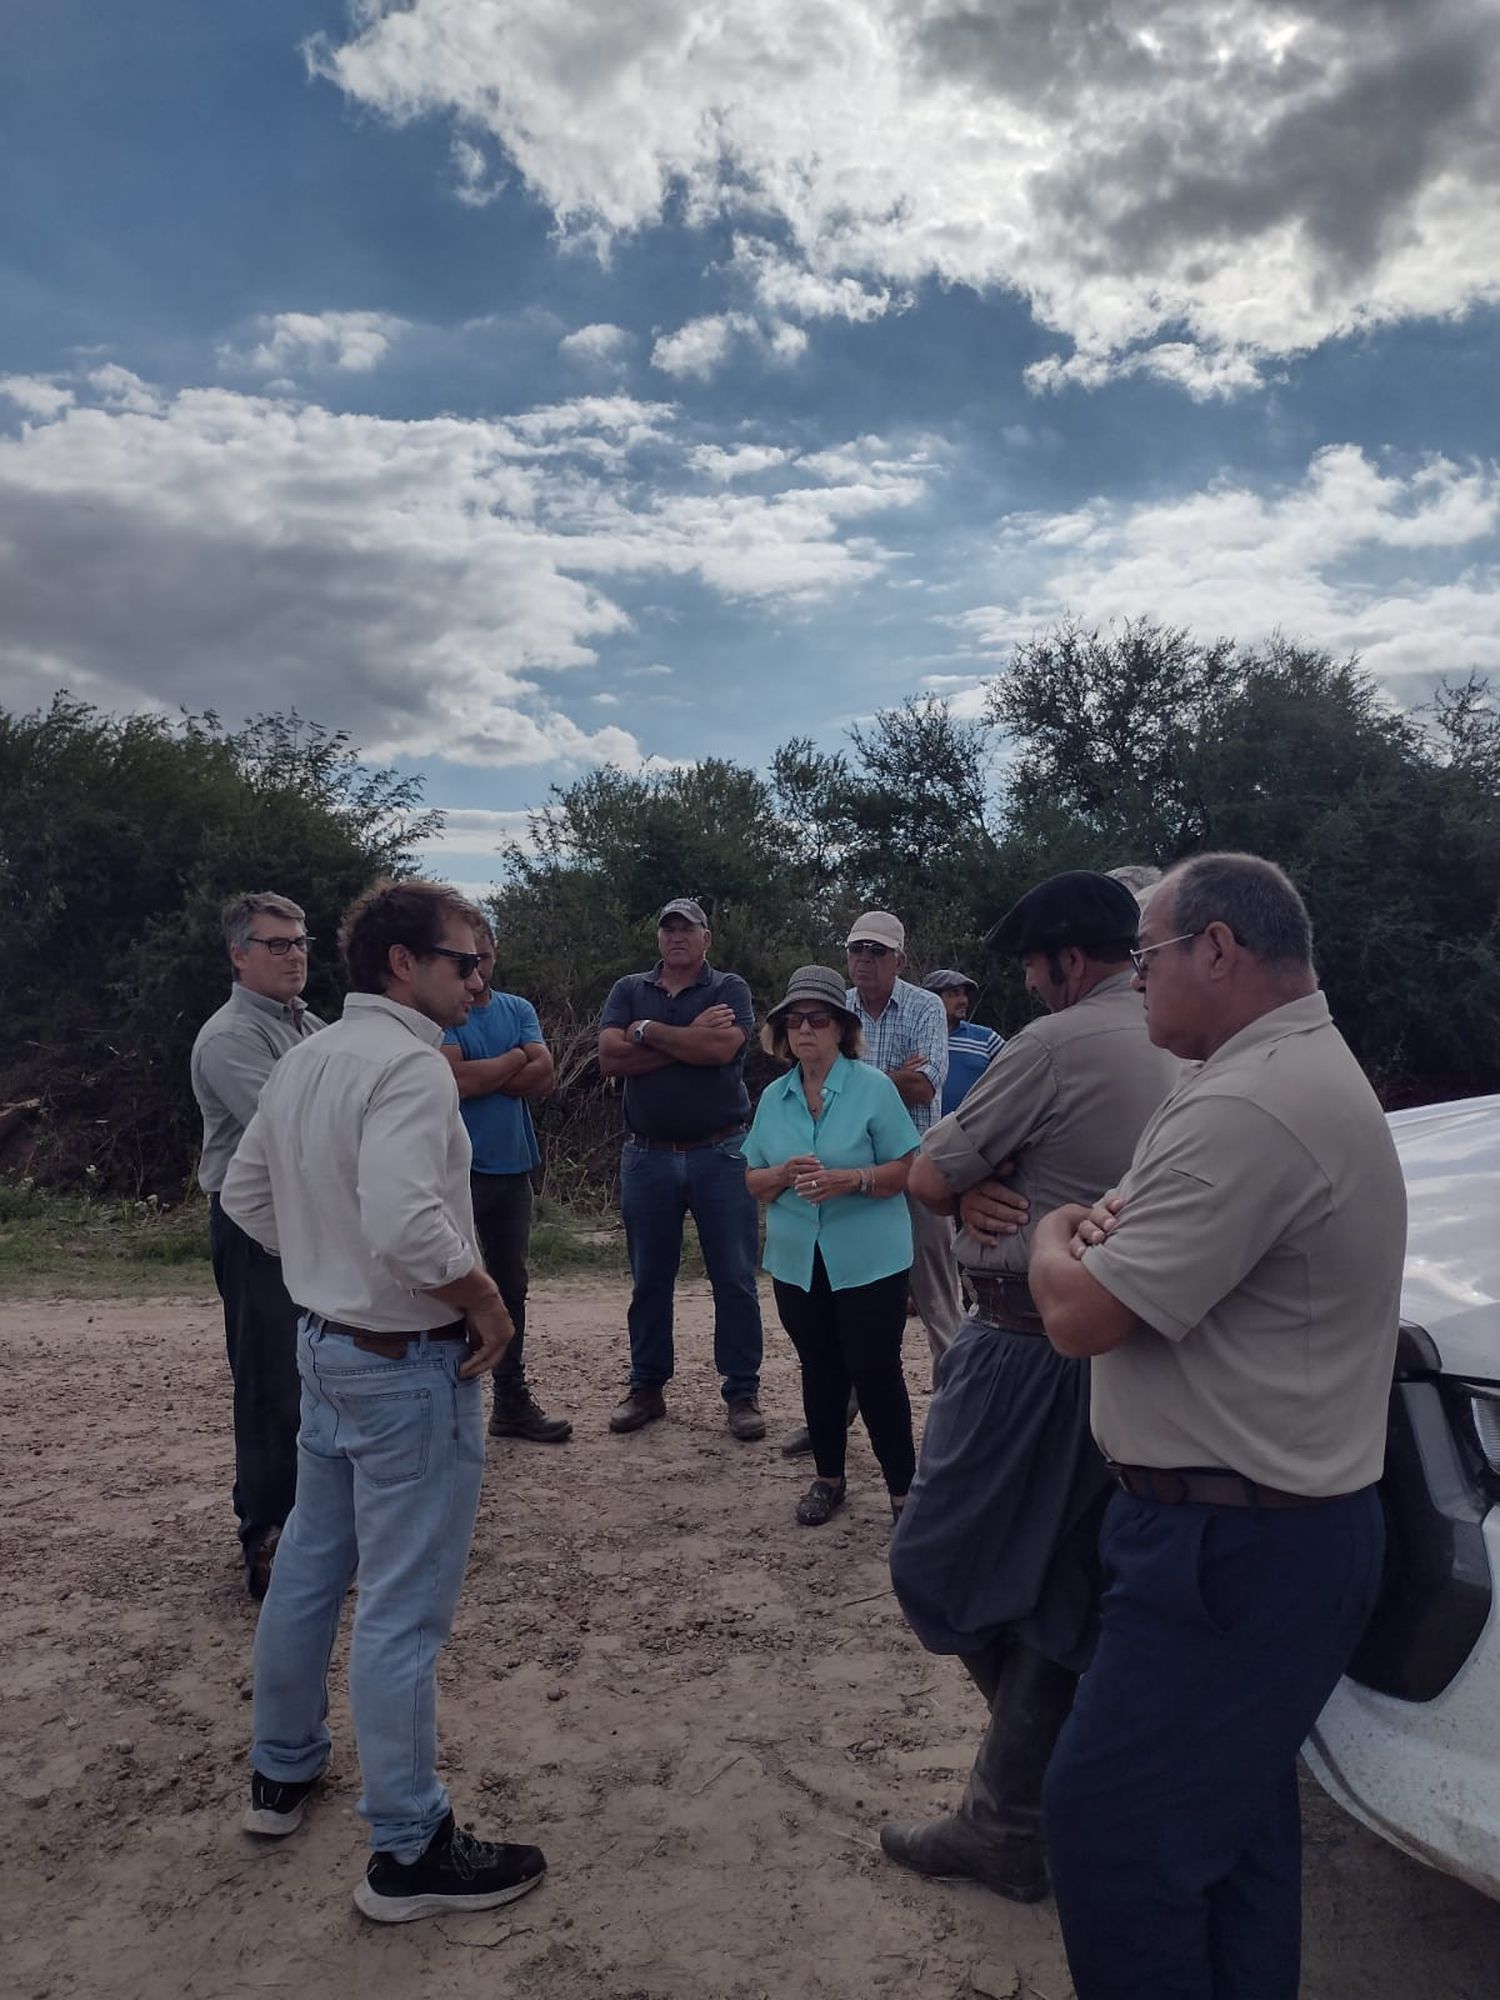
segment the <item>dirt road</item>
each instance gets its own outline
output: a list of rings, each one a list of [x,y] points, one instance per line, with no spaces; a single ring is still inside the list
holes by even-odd
[[[974,1697],[956,1663],[926,1657],[907,1633],[886,1587],[887,1511],[862,1434],[851,1458],[849,1510],[822,1531],[797,1530],[790,1514],[806,1472],[779,1459],[774,1438],[795,1420],[795,1379],[785,1342],[768,1314],[767,1445],[730,1441],[710,1369],[705,1297],[686,1295],[670,1420],[623,1440],[604,1433],[623,1370],[619,1288],[556,1284],[538,1292],[529,1344],[545,1401],[576,1416],[576,1440],[563,1448],[494,1444],[457,1631],[441,1665],[443,1762],[462,1819],[544,1845],[552,1871],[541,1891],[507,1911],[383,1930],[363,1922],[349,1900],[363,1860],[351,1728],[339,1688],[331,1779],[300,1834],[273,1847],[236,1831],[244,1793],[252,1606],[240,1591],[229,1504],[228,1386],[215,1301],[0,1305],[5,1493],[0,1648],[7,1663],[0,1752],[0,1988],[31,2000],[228,2000],[247,1994],[566,2000],[957,2000],[1066,2000],[1071,1991],[1050,1905],[1018,1910],[975,1888],[928,1885],[889,1866],[876,1846],[882,1817],[923,1815],[956,1800],[980,1725]],[[1392,1853],[1308,1788],[1306,2000],[1489,2000],[1500,1960],[1500,1908]],[[918,1418],[925,1342],[907,1343]]]

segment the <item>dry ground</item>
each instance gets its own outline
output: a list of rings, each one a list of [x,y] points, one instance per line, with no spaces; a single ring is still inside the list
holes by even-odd
[[[1065,2000],[1071,1992],[1050,1906],[1018,1910],[972,1887],[926,1885],[883,1862],[875,1840],[883,1816],[927,1814],[956,1798],[980,1721],[957,1663],[926,1657],[905,1630],[884,1582],[888,1516],[864,1442],[852,1452],[850,1508],[824,1531],[797,1530],[790,1513],[805,1473],[778,1458],[774,1437],[794,1420],[795,1384],[785,1342],[768,1318],[767,1445],[733,1444],[709,1373],[706,1298],[686,1287],[670,1420],[624,1440],[604,1433],[623,1372],[619,1287],[556,1283],[535,1295],[533,1348],[543,1397],[578,1420],[565,1448],[494,1444],[459,1623],[442,1665],[444,1762],[462,1818],[543,1844],[552,1870],[541,1891],[507,1911],[382,1930],[362,1922],[349,1899],[363,1856],[352,1738],[340,1690],[331,1780],[299,1836],[273,1847],[240,1835],[253,1607],[239,1589],[230,1511],[228,1393],[215,1300],[27,1302],[0,1305],[6,1499],[0,1610],[6,1693],[0,1730],[0,1992],[33,2000],[222,2000],[253,1994],[518,1996],[518,2000],[962,2000]],[[1493,2000],[1500,1957],[1500,1908],[1396,1855],[1309,1789],[1307,2000]],[[919,1419],[922,1341],[912,1338],[910,1371]]]

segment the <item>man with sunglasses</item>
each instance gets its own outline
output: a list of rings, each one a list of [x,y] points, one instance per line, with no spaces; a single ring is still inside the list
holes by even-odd
[[[1044,1819],[1063,1936],[1079,2000],[1159,2000],[1163,1995],[1295,2000],[1299,1980],[1301,1877],[1296,1754],[1353,1653],[1379,1589],[1384,1538],[1379,1497],[1404,1260],[1406,1194],[1388,1123],[1318,988],[1307,909],[1280,868],[1249,854],[1204,854],[1172,869],[1146,906],[1133,959],[1153,1043],[1198,1066],[1146,1124],[1124,1178],[1096,1205],[1063,1204],[1041,1220],[1032,1238],[1031,1285],[1049,1340],[1062,1356],[1091,1358],[1091,1427],[1116,1481],[1100,1543],[1107,1577],[1098,1644],[1045,1781]]]
[[[303,1402],[297,1503],[285,1529],[255,1639],[251,1794],[244,1829],[274,1839],[294,1832],[329,1757],[328,1670],[343,1598],[358,1574],[348,1678],[372,1857],[354,1896],[361,1913],[383,1923],[499,1906],[535,1887],[545,1869],[537,1848],[481,1840],[457,1826],[436,1767],[436,1660],[452,1623],[472,1538],[484,1463],[483,1378],[501,1358],[514,1328],[478,1250],[470,1190],[471,1151],[452,1070],[441,1052],[443,1030],[463,1024],[482,989],[479,911],[447,885],[410,881],[378,884],[347,911],[339,936],[351,987],[341,1020],[277,1066],[226,1175],[222,1200],[231,1217],[283,1261],[290,1289],[304,1308],[298,1335]]]
[[[704,908],[690,897],[668,900],[657,916],[658,964],[650,971],[617,980],[602,1009],[598,1057],[603,1075],[623,1081],[625,1132],[621,1163],[621,1201],[633,1283],[628,1315],[630,1370],[627,1392],[609,1419],[614,1434],[630,1433],[665,1416],[664,1386],[674,1373],[673,1308],[685,1216],[694,1219],[714,1298],[714,1352],[730,1433],[740,1441],[758,1442],[767,1430],[758,1399],[763,1334],[757,1283],[758,1213],[746,1185],[742,1151],[751,1111],[742,1071],[754,1010],[746,981],[708,964],[711,937]]]
[[[258,892],[237,896],[224,907],[221,920],[233,978],[229,999],[200,1028],[191,1053],[191,1082],[204,1123],[198,1178],[208,1196],[211,1260],[222,1303],[233,1396],[235,1475],[233,1494],[247,1588],[256,1600],[264,1597],[277,1540],[294,1501],[300,1389],[296,1363],[296,1309],[283,1284],[280,1264],[225,1214],[219,1197],[225,1173],[278,1058],[323,1025],[300,998],[308,975],[310,941],[302,908],[279,894]]]

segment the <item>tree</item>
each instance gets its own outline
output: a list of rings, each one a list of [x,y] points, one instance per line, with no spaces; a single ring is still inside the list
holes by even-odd
[[[344,736],[288,716],[266,716],[229,731],[212,715],[110,717],[62,692],[46,711],[20,717],[0,712],[0,904],[7,940],[0,997],[9,1037],[0,1072],[0,1099],[40,1096],[46,1108],[37,1167],[51,1178],[70,1179],[92,1165],[100,1185],[175,1198],[186,1187],[200,1134],[186,1066],[196,1028],[224,997],[229,977],[218,913],[230,894],[272,887],[302,903],[319,944],[307,994],[316,1011],[337,1014],[342,996],[333,941],[340,911],[377,876],[411,872],[413,843],[441,822],[419,808],[419,784],[364,767]]]

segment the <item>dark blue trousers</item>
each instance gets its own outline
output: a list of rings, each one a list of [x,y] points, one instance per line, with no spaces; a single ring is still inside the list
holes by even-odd
[[[1378,1589],[1385,1536],[1376,1490],[1369,1488],[1327,1503],[1285,1510],[1156,1504],[1118,1493],[1109,1505],[1101,1542],[1106,1571],[1100,1639],[1047,1774],[1043,1806],[1049,1865],[1077,2000],[1297,2000],[1300,1957],[1301,1867],[1296,1757],[1364,1629]]]

